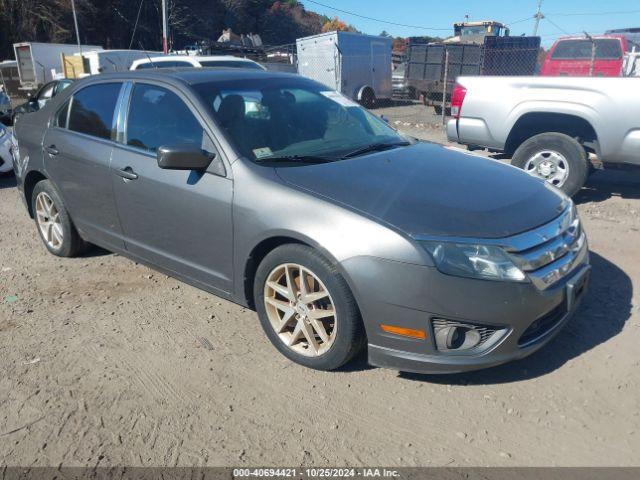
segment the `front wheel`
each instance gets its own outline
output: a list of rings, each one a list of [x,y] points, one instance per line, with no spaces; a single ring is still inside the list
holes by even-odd
[[[360,316],[355,300],[346,282],[333,265],[315,250],[304,245],[290,244],[278,247],[268,254],[258,267],[254,284],[254,298],[261,325],[273,345],[285,356],[296,363],[319,370],[333,370],[347,363],[362,348],[364,341],[364,333]]]
[[[567,195],[572,196],[578,192],[585,184],[589,170],[589,163],[585,149],[577,140],[567,135],[559,133],[543,133],[530,138],[520,145],[512,157],[511,164],[522,169],[531,175],[542,179],[564,191]]]

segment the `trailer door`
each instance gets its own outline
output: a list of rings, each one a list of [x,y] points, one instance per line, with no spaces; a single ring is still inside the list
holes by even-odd
[[[24,45],[16,48],[16,61],[17,59],[21,84],[37,84],[36,80],[34,67],[31,53],[31,49],[29,45]]]
[[[341,89],[339,80],[338,61],[339,52],[336,46],[334,38],[323,38],[318,40],[314,39],[308,40],[298,45],[298,73],[325,85],[331,89],[337,90]]]
[[[379,42],[373,41],[371,44],[371,74],[372,76],[371,85],[377,97],[380,97],[385,90],[385,73],[390,70],[390,60],[387,45],[383,42]]]

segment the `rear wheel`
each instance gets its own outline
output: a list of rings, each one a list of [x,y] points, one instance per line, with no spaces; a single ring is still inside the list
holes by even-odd
[[[362,105],[366,108],[372,108],[375,106],[376,102],[376,97],[374,92],[371,88],[367,87],[362,91],[361,101]]]
[[[348,285],[333,265],[312,248],[302,245],[291,244],[279,247],[268,254],[258,267],[254,284],[254,299],[262,327],[273,345],[290,360],[308,367],[321,370],[333,370],[345,364],[360,350],[364,342],[364,334],[358,308]]]
[[[521,144],[512,157],[511,164],[524,170],[531,175],[542,179],[564,191],[568,195],[573,196],[584,186],[589,172],[589,164],[585,149],[577,140],[564,134],[558,133],[544,133],[532,137]]]
[[[54,255],[64,257],[73,257],[85,251],[86,245],[79,235],[72,222],[64,204],[58,192],[49,180],[42,180],[35,186],[32,196],[32,209],[39,234],[47,250]]]

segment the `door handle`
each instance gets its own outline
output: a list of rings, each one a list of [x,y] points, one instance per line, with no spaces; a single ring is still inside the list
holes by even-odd
[[[131,167],[126,167],[124,168],[115,170],[115,173],[123,178],[127,180],[135,180],[139,177],[138,176],[133,170]]]
[[[44,148],[44,149],[49,155],[54,156],[59,154],[59,150],[57,149],[55,145],[50,145],[45,147]]]

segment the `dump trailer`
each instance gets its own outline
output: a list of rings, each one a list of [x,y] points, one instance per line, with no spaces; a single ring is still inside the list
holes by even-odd
[[[523,76],[535,74],[540,45],[540,37],[502,36],[498,34],[509,34],[503,25],[497,22],[474,22],[473,29],[459,24],[455,25],[455,36],[442,42],[426,43],[419,37],[409,39],[408,49],[407,76],[409,88],[427,105],[432,105],[440,114],[443,104],[447,109],[451,92],[458,76]]]
[[[80,46],[71,44],[63,44],[25,42],[14,44],[14,48],[15,58],[18,63],[18,70],[20,81],[20,89],[30,91],[35,90],[44,84],[52,80],[54,76],[52,70],[61,72],[61,54],[70,55],[80,51]],[[81,47],[82,51],[103,50],[101,46],[90,46],[86,45]]]
[[[298,73],[319,82],[368,107],[374,106],[379,99],[390,99],[392,94],[392,39],[385,37],[373,36],[350,32],[330,32],[297,39]]]

